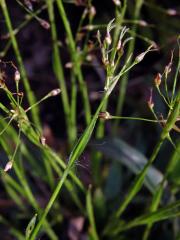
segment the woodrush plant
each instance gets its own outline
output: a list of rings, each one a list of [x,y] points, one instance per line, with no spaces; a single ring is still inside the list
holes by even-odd
[[[81,31],[83,23],[86,17],[88,18],[88,25],[94,27],[93,22],[95,11],[90,0],[87,4],[79,24],[76,36],[73,36],[69,21],[65,10],[61,0],[51,1],[47,0],[44,6],[48,11],[52,40],[54,72],[59,83],[61,91],[56,89],[49,93],[43,98],[37,102],[29,97],[29,108],[23,109],[23,99],[24,95],[19,89],[19,82],[22,76],[28,87],[28,82],[20,53],[15,36],[18,31],[13,30],[7,7],[5,0],[1,0],[0,4],[3,10],[11,41],[17,57],[20,70],[11,62],[10,64],[15,67],[14,79],[16,86],[16,93],[12,93],[7,87],[5,81],[2,81],[2,91],[4,91],[10,102],[10,108],[0,103],[0,108],[8,118],[9,122],[7,123],[5,118],[0,120],[1,135],[0,142],[7,155],[9,160],[2,171],[2,177],[6,190],[22,211],[27,212],[27,208],[23,206],[22,197],[26,199],[33,209],[29,215],[33,216],[26,229],[25,236],[17,230],[12,227],[12,232],[15,237],[19,239],[36,239],[41,229],[47,233],[50,239],[59,239],[52,226],[58,222],[52,211],[55,210],[55,214],[61,217],[60,210],[60,205],[56,199],[62,192],[62,187],[65,186],[74,202],[78,208],[89,220],[91,228],[89,232],[90,236],[94,239],[100,239],[96,224],[96,216],[91,187],[87,190],[75,174],[73,168],[79,158],[83,153],[92,135],[95,131],[95,127],[99,118],[108,119],[125,119],[152,122],[162,124],[162,132],[159,140],[148,162],[136,178],[126,197],[108,223],[104,231],[105,235],[111,236],[140,225],[147,225],[144,235],[144,240],[148,238],[153,223],[166,219],[177,217],[179,214],[179,201],[166,206],[159,210],[158,208],[164,188],[164,183],[172,168],[177,161],[177,156],[172,157],[163,179],[154,196],[148,214],[139,217],[125,224],[123,224],[120,218],[122,214],[126,209],[129,204],[142,187],[147,171],[156,158],[164,141],[167,139],[174,145],[170,135],[171,130],[178,130],[176,123],[179,118],[179,104],[180,98],[179,91],[175,96],[177,85],[177,78],[179,71],[179,62],[174,81],[172,97],[169,97],[168,90],[167,77],[171,67],[172,59],[164,71],[165,95],[159,89],[161,75],[157,75],[156,82],[157,89],[160,94],[169,108],[169,112],[166,119],[159,120],[154,110],[154,104],[151,97],[149,105],[155,119],[137,118],[132,118],[120,116],[112,116],[107,112],[101,112],[106,110],[108,105],[108,101],[116,85],[126,76],[126,82],[129,70],[142,61],[147,53],[154,50],[154,44],[148,47],[148,49],[134,58],[133,56],[135,39],[124,37],[132,31],[122,25],[128,2],[124,1],[122,7],[119,1],[114,1],[116,8],[116,18],[109,22],[106,27],[105,37],[102,37],[98,30],[97,37],[102,55],[102,60],[106,73],[106,79],[103,91],[103,97],[93,117],[91,117],[91,111],[86,83],[83,77],[81,66],[88,53],[88,47],[89,31],[81,51],[78,47],[78,35]],[[78,85],[80,88],[84,106],[84,110],[87,127],[73,148],[69,157],[67,165],[64,162],[51,148],[47,146],[43,135],[38,117],[33,111],[38,108],[39,104],[48,98],[60,94],[62,100],[65,117],[69,145],[72,146],[77,138],[77,128],[76,121],[77,115],[76,110]],[[70,96],[68,93],[60,53],[59,45],[57,34],[58,27],[56,26],[53,6],[54,2],[57,4],[59,13],[65,29],[67,37],[67,44],[70,55],[70,61],[66,66],[70,67],[71,81],[72,87]],[[32,167],[38,176],[46,182],[52,192],[52,194],[44,210],[36,200],[26,175],[26,171],[20,153],[22,153],[25,158]],[[20,141],[22,134],[39,149],[43,158],[43,165],[38,166],[36,160],[26,145],[26,141]],[[18,0],[18,2],[28,13],[30,17],[42,22],[38,15],[41,11],[33,12],[31,8],[27,9],[24,4]],[[136,6],[134,26],[137,24],[136,20],[138,19],[143,1],[137,1]],[[97,128],[96,136],[104,137],[104,123],[101,122]],[[77,189],[83,193],[86,197],[86,206],[84,207],[80,198],[77,193]],[[28,115],[31,111],[34,115],[33,120],[37,124],[38,128],[31,123]],[[8,144],[8,139],[10,135],[16,146],[14,148]],[[123,91],[119,96],[123,105],[126,86]],[[17,180],[8,173],[14,169]],[[54,174],[55,172],[59,178],[57,185],[55,181]],[[53,220],[49,221],[48,215],[50,212],[53,216]],[[112,226],[110,222],[117,222],[117,226]],[[97,175],[100,173],[99,165],[96,170]],[[133,36],[136,36],[136,29],[133,28]],[[126,51],[126,46],[128,46],[129,51]],[[2,222],[7,223],[2,217]],[[29,21],[23,21],[25,25]],[[11,125],[12,121],[15,126]],[[29,89],[26,87],[27,93]]]
[[[170,98],[167,86],[167,79],[168,75],[171,71],[172,61],[172,55],[169,64],[165,68],[164,74],[164,80],[165,90],[166,96],[164,96],[160,89],[162,75],[158,73],[155,79],[155,85],[159,93],[163,100],[166,104],[169,109],[166,120],[159,120],[154,110],[154,103],[151,95],[149,100],[148,105],[152,113],[155,118],[155,120],[146,119],[142,118],[129,118],[130,119],[145,121],[150,122],[158,122],[162,123],[163,129],[158,142],[155,147],[151,156],[149,160],[141,172],[137,175],[126,196],[124,200],[116,211],[115,216],[117,219],[120,218],[123,213],[126,209],[130,202],[134,199],[135,195],[139,192],[143,185],[144,179],[149,167],[155,160],[165,140],[169,140],[175,148],[176,152],[176,147],[173,142],[170,136],[170,133],[173,129],[180,133],[180,129],[176,126],[176,122],[179,121],[180,111],[180,91],[178,91],[176,97],[174,88],[176,88],[177,81],[177,77],[179,72],[180,66],[180,55],[179,58],[176,73],[174,78],[173,87],[173,93]],[[155,212],[160,204],[161,199],[164,189],[164,185],[167,178],[175,163],[176,158],[172,158],[169,162],[163,179],[157,188],[152,201],[150,208],[150,212]],[[105,234],[108,233],[118,234],[121,227],[114,227],[114,222],[112,225],[112,219],[109,224],[105,230]],[[102,117],[105,119],[129,119],[126,117],[122,117],[112,116],[107,112],[99,114],[101,118]],[[149,221],[149,225],[148,223],[144,234],[143,239],[148,239],[148,238],[153,222]],[[134,220],[135,226],[137,220]],[[125,228],[122,227],[122,229],[127,229]]]
[[[126,63],[117,75],[113,76],[113,74],[119,61],[119,56],[113,58],[114,63],[110,62],[108,63],[109,56],[108,51],[109,53],[109,48],[111,43],[107,41],[107,36],[103,41],[102,45],[101,40],[99,33],[98,38],[100,42],[101,46],[102,54],[102,61],[106,64],[107,72],[107,79],[104,90],[104,95],[102,100],[96,112],[89,125],[75,146],[69,158],[68,164],[63,174],[61,179],[58,184],[50,199],[50,200],[33,232],[29,239],[35,239],[36,236],[40,228],[44,223],[46,216],[50,210],[65,181],[71,170],[73,165],[82,153],[84,150],[92,134],[95,125],[98,118],[99,113],[104,103],[108,98],[117,83],[122,75],[135,65],[142,61],[145,55],[152,49],[151,45],[147,50],[136,57],[131,66],[127,68]],[[9,98],[12,102],[14,108],[12,112],[11,120],[10,121],[14,120],[18,122],[18,126],[26,135],[30,136],[31,141],[37,144],[37,140],[39,144],[39,139],[30,126],[26,113],[28,111],[33,107],[43,100],[53,95],[54,90],[46,96],[41,100],[30,107],[26,110],[23,110],[17,103],[10,91],[7,88],[4,84],[3,90],[7,93]],[[108,37],[110,37],[110,33],[113,21],[111,21],[107,28]],[[120,42],[124,36],[124,32],[120,36]],[[10,112],[7,110],[6,108],[6,112]],[[1,108],[4,109],[4,106]],[[9,122],[8,126],[11,123]],[[59,93],[59,91],[55,91]],[[18,107],[17,109],[14,107]]]
[[[113,75],[116,68],[120,59],[118,56],[113,58],[113,62],[109,62],[109,50],[111,43],[110,39],[111,37],[110,32],[113,26],[113,20],[107,25],[107,35],[101,43],[101,37],[99,31],[97,36],[100,43],[102,54],[102,60],[106,66],[107,72],[107,76],[106,83],[104,89],[104,95],[90,123],[76,144],[71,153],[68,162],[68,164],[63,174],[61,179],[57,185],[40,219],[38,223],[35,227],[30,238],[28,239],[32,240],[35,239],[45,219],[57,197],[59,195],[63,185],[69,173],[76,161],[80,156],[83,152],[90,139],[97,121],[99,113],[104,104],[109,97],[114,88],[121,77],[124,74],[137,64],[142,61],[145,56],[152,49],[152,45],[144,52],[140,54],[136,57],[131,65],[127,67],[127,63],[125,64],[117,75]],[[122,41],[124,36],[123,32],[120,36],[120,41]]]

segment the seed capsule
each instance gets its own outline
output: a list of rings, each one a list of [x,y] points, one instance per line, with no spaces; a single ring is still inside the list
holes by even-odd
[[[154,80],[156,87],[159,87],[161,83],[161,81],[162,75],[159,73],[158,72]]]

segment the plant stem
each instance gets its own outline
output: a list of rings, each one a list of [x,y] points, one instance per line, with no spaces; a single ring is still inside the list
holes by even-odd
[[[92,198],[91,191],[91,186],[90,186],[87,193],[86,200],[86,206],[88,215],[89,221],[91,225],[91,233],[93,240],[99,240],[98,234],[97,232],[95,220],[94,213]]]
[[[92,133],[100,111],[102,107],[108,96],[109,95],[105,94],[89,125],[86,129],[84,133],[75,146],[69,158],[69,160],[68,164],[66,168],[51,197],[41,217],[32,234],[30,238],[30,240],[34,240],[36,237],[46,217],[57,197],[60,192],[65,181],[70,172],[72,167],[75,162],[79,157],[83,151],[87,144],[90,138]]]
[[[80,90],[83,98],[84,109],[85,111],[85,115],[87,126],[90,122],[91,118],[91,112],[88,94],[87,86],[83,78],[83,76],[81,70],[81,65],[79,56],[71,30],[69,22],[61,0],[56,0],[58,6],[59,12],[63,22],[67,35],[68,40],[68,44],[73,64],[73,69],[75,76],[77,76],[79,83]]]
[[[119,91],[119,95],[118,100],[116,111],[116,115],[121,115],[126,93],[128,79],[129,73],[128,71],[123,77],[121,80]],[[135,6],[133,19],[136,20],[138,19],[142,5],[144,0],[137,0]],[[133,38],[130,42],[129,45],[126,56],[126,60],[124,61],[126,62],[130,55],[131,54],[134,52],[135,42],[135,38]],[[131,34],[134,37],[135,34],[137,30],[137,25],[135,24],[133,24]],[[114,133],[116,133],[119,122],[119,120],[117,120],[114,124]],[[128,64],[129,65],[130,65],[132,61],[130,60]]]
[[[140,173],[136,178],[132,186],[131,186],[129,191],[120,207],[118,209],[116,213],[116,216],[119,218],[122,214],[130,202],[137,193],[138,193],[142,186],[144,181],[144,179],[150,165],[153,163],[157,156],[165,139],[169,137],[169,133],[173,127],[179,114],[180,108],[180,103],[179,105],[180,99],[180,90],[179,92],[174,103],[174,106],[172,111],[168,118],[165,126],[160,136],[160,138],[155,148],[154,149],[152,154],[149,160],[143,169]]]
[[[164,190],[164,186],[165,182],[169,175],[172,171],[176,164],[177,163],[180,150],[180,140],[178,144],[178,145],[173,154],[166,168],[166,170],[164,176],[155,193],[154,194],[151,204],[149,208],[149,211],[150,213],[155,211],[157,210],[161,200],[162,195]],[[143,240],[147,240],[148,238],[153,225],[153,223],[149,223],[147,226],[143,235]]]
[[[119,9],[116,7],[115,11],[116,17],[115,23],[116,25],[113,36],[113,43],[112,50],[113,50],[110,55],[110,62],[113,62],[116,54],[117,54],[117,50],[116,48],[119,36],[120,31],[125,14],[127,5],[126,6],[127,1],[125,0],[124,3],[121,13],[119,13]],[[100,183],[100,176],[99,174],[100,170],[100,166],[102,155],[102,153],[96,151],[93,155],[93,164],[92,162],[93,170],[94,181],[98,186]],[[105,122],[103,121],[99,121],[96,132],[96,138],[99,139],[103,138],[105,131]],[[108,98],[107,100],[104,104],[102,111],[106,111],[108,104]]]
[[[53,4],[52,0],[46,0],[47,2],[49,17],[51,26],[51,30],[53,49],[53,61],[54,59],[53,65],[55,74],[59,83],[60,87],[62,91],[61,95],[64,113],[65,115],[65,119],[67,130],[67,132],[70,145],[71,144],[75,141],[76,137],[77,136],[73,133],[76,132],[73,128],[75,127],[76,129],[76,126],[72,125],[71,122],[71,115],[70,117],[71,112],[67,90],[64,74],[61,60],[59,50],[58,44],[57,33],[56,29],[54,13]]]
[[[10,36],[14,50],[17,60],[17,61],[19,65],[20,71],[25,89],[26,91],[27,97],[30,105],[32,105],[36,102],[35,97],[31,89],[27,76],[25,68],[23,62],[20,52],[18,44],[15,37],[11,21],[8,11],[7,7],[6,2],[5,0],[1,0],[0,3],[5,19],[7,27],[9,31]],[[34,123],[40,126],[39,115],[39,113],[38,108],[34,108],[33,110],[32,108],[32,116]]]
[[[80,156],[83,152],[87,145],[93,132],[96,123],[100,112],[117,83],[122,75],[129,69],[135,65],[136,64],[132,64],[132,66],[124,70],[121,70],[119,74],[115,77],[115,79],[111,85],[105,93],[90,123],[85,130],[83,134],[80,138],[77,143],[74,147],[70,155],[68,163],[60,180],[57,185],[44,211],[29,240],[34,240],[36,237],[46,217],[53,205],[58,195],[59,194],[66,179],[70,173],[73,166],[76,161]],[[168,126],[168,121],[167,124]]]

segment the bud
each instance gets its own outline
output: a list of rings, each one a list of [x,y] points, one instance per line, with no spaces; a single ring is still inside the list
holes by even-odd
[[[71,69],[73,67],[73,63],[72,62],[68,62],[65,64],[65,68]]]
[[[17,70],[16,69],[14,77],[15,81],[19,82],[17,81],[19,81],[21,76],[20,75],[19,71]]]
[[[105,38],[105,42],[108,44],[106,45],[110,45],[112,42],[111,36],[109,32],[108,31]]]
[[[162,75],[159,73],[158,72],[154,80],[156,87],[159,87],[161,83]]]
[[[86,56],[86,60],[89,62],[92,62],[93,58],[93,55],[89,54]]]
[[[58,88],[53,90],[49,93],[49,96],[54,96],[58,95],[61,91],[62,90]]]
[[[174,9],[168,9],[166,12],[168,15],[173,16],[177,15],[177,11]]]
[[[112,68],[116,65],[115,64],[113,60],[110,65]]]
[[[92,25],[86,25],[88,26],[84,26],[82,29],[90,31],[94,30],[94,26]]]
[[[168,75],[171,71],[171,69],[170,65],[168,65],[165,67],[165,71],[164,71],[165,73],[166,79]]]
[[[150,101],[148,101],[148,105],[150,109],[153,109],[154,106],[154,102]]]
[[[39,20],[41,26],[46,29],[48,30],[50,27],[49,21],[48,23],[46,20],[42,19]]]
[[[117,45],[117,50],[120,50],[122,46],[122,42],[120,38]]]
[[[116,6],[121,6],[121,4],[120,0],[113,0],[113,1]]]
[[[142,20],[139,21],[140,26],[146,27],[147,25],[148,27],[148,23],[146,21]]]
[[[144,52],[140,54],[135,58],[135,62],[137,63],[141,62],[144,58],[144,57],[146,54],[146,52]]]
[[[33,11],[33,6],[30,0],[24,0],[24,4],[27,6],[30,11]]]
[[[17,95],[18,96],[23,98],[24,97],[24,93],[22,92],[18,92]]]
[[[106,120],[111,119],[111,114],[110,116],[109,112],[105,111],[107,112],[100,112],[98,116],[101,120],[102,119]]]
[[[5,172],[7,172],[11,169],[13,165],[13,161],[9,161],[6,165],[4,169]]]
[[[43,136],[41,136],[40,138],[40,142],[44,147],[46,143],[46,138]]]
[[[151,51],[154,51],[158,49],[154,49],[154,46],[152,45],[150,45],[146,51],[141,53],[141,54],[138,55],[135,59],[135,63],[138,63],[142,61],[147,53]]]

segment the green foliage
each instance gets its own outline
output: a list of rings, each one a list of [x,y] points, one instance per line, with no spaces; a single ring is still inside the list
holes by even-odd
[[[0,0],[0,5],[7,32],[5,36],[6,41],[5,48],[0,53],[3,58],[0,62],[0,93],[3,97],[0,101],[0,155],[1,177],[3,192],[7,199],[13,202],[13,211],[7,208],[7,220],[2,213],[0,217],[0,223],[9,230],[9,234],[18,239],[35,240],[42,236],[54,240],[61,238],[61,230],[68,211],[73,216],[78,215],[87,221],[84,232],[89,239],[131,239],[132,229],[137,228],[138,239],[148,240],[153,233],[153,225],[157,223],[163,224],[167,221],[172,224],[171,239],[178,239],[180,226],[177,220],[180,214],[180,203],[178,198],[180,182],[179,170],[180,166],[180,149],[178,120],[180,120],[180,93],[179,86],[180,56],[176,62],[176,49],[172,51],[170,60],[166,65],[163,72],[156,75],[154,83],[158,100],[151,93],[147,104],[143,104],[145,110],[141,111],[141,105],[136,100],[126,95],[133,68],[143,70],[141,64],[150,52],[159,50],[159,46],[155,43],[151,24],[141,20],[143,7],[156,22],[159,17],[158,12],[170,16],[178,14],[174,9],[165,9],[151,1],[136,0],[134,4],[127,1],[112,1],[114,19],[99,25],[95,17],[96,11],[91,0],[86,2],[76,1],[49,0],[43,1],[39,9],[33,11],[33,1],[15,1],[27,17],[15,28],[10,9],[10,3],[5,0]],[[29,80],[20,46],[20,41],[17,35],[34,19],[45,29],[50,31],[52,53],[50,57],[54,74],[59,88],[52,90],[39,100],[33,91],[33,84]],[[46,101],[57,96],[62,108],[67,140],[63,139],[65,150],[56,152],[46,141],[43,130],[43,120],[40,116],[41,104],[46,105]],[[94,104],[84,65],[90,65],[91,69],[95,70],[103,80],[101,86],[102,94],[95,89],[99,102]],[[90,160],[91,184],[87,187],[76,171],[79,161],[86,151]],[[65,7],[66,3],[72,3],[78,6],[82,4],[84,8],[75,33],[71,25],[71,19]],[[149,125],[153,128],[154,145],[148,149],[148,139],[144,133],[139,131],[138,124],[146,131]],[[8,51],[12,47],[16,61],[7,61]],[[79,98],[82,102],[83,120],[79,124]],[[13,83],[10,87],[7,80],[8,71],[9,67],[14,75],[10,77]],[[162,153],[170,144],[172,153],[162,158]],[[49,22],[38,16],[43,10],[47,11]],[[66,49],[69,60],[64,66],[63,51],[62,46]],[[140,39],[144,50],[139,53],[136,42]],[[61,44],[59,33],[64,28],[65,39]],[[165,21],[161,15],[162,26],[160,30],[156,29],[160,38]],[[141,148],[134,146],[138,138],[141,143]],[[93,66],[97,64],[101,68],[102,73]],[[153,78],[147,71],[145,79]],[[140,204],[141,210],[137,212],[130,209],[136,209]],[[79,127],[84,128],[78,138]],[[131,116],[124,116],[124,113],[132,112]],[[179,39],[175,31],[175,38],[179,44]],[[132,136],[130,132],[130,128],[135,129]],[[25,96],[29,106],[25,107]],[[138,226],[144,226],[144,230],[139,230]],[[127,141],[121,140],[125,134]],[[56,128],[61,126],[55,121]],[[176,27],[176,18],[172,25]],[[24,92],[20,91],[23,84]],[[174,61],[177,69],[173,68]],[[95,140],[88,144],[93,137]],[[108,113],[115,112],[115,116]],[[166,38],[162,33],[164,42]],[[89,144],[91,148],[86,149]],[[168,34],[173,35],[172,31]],[[28,223],[25,227],[24,222]]]

